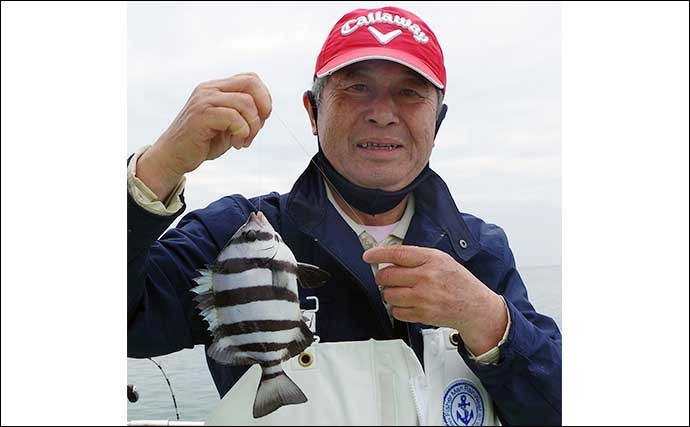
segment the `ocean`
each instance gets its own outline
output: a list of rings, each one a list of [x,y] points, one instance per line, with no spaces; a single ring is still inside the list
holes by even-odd
[[[180,420],[191,421],[203,421],[208,413],[218,404],[219,398],[206,364],[203,346],[197,346],[193,349],[186,349],[169,355],[152,358],[162,367],[170,382],[177,403]],[[151,360],[128,358],[127,383],[135,385],[140,399],[135,403],[127,403],[127,420],[176,420],[176,414],[170,389],[161,370]],[[553,318],[561,329],[561,266],[545,266],[543,267],[520,267],[519,271],[528,289],[529,297],[537,311]]]

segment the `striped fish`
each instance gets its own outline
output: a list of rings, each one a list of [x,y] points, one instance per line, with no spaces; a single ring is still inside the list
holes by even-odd
[[[313,335],[303,320],[299,305],[297,281],[305,288],[319,287],[330,277],[328,273],[314,266],[297,262],[291,251],[261,212],[252,212],[244,225],[240,227],[207,270],[200,270],[201,276],[193,280],[199,285],[192,289],[197,295],[194,299],[201,314],[208,323],[214,340],[207,351],[208,356],[221,364],[240,365],[250,365],[258,363],[262,368],[262,376],[258,387],[253,409],[253,418],[259,418],[272,412],[284,405],[307,402],[306,396],[282,369],[281,362],[298,355],[313,342]]]

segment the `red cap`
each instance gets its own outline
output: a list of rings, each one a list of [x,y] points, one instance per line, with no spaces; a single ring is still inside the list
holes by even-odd
[[[325,42],[317,59],[315,73],[315,78],[324,76],[356,62],[373,59],[389,60],[406,66],[420,74],[445,93],[446,81],[446,72],[441,48],[433,32],[418,16],[406,10],[394,7],[384,7],[373,9],[357,9],[343,16],[333,28]]]

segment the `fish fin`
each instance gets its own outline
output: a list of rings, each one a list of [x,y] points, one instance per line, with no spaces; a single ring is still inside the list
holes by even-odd
[[[288,356],[286,359],[292,358],[297,355],[303,351],[313,343],[314,339],[312,331],[308,328],[307,323],[301,322],[300,327],[300,332],[290,344],[288,344],[287,349]]]
[[[327,280],[329,280],[331,276],[328,272],[310,264],[298,263],[297,276],[302,287],[306,289],[312,289],[320,287],[325,284]]]
[[[209,293],[207,294],[200,294],[193,298],[197,303],[197,307],[201,312],[211,307],[215,307],[215,297],[213,293]]]
[[[235,346],[227,345],[223,345],[218,342],[215,342],[208,348],[207,352],[208,356],[217,362],[221,364],[237,366],[252,365],[258,363],[258,361],[249,357]]]
[[[215,303],[215,297],[212,285],[212,272],[209,270],[199,270],[201,276],[193,279],[198,285],[190,290],[198,294],[192,299],[197,302],[197,307],[200,311],[201,316],[206,320],[209,326],[208,329],[214,337],[214,342],[210,346],[207,351],[208,356],[212,359],[221,364],[232,365],[251,365],[259,362],[254,359],[249,357],[237,347],[219,342],[218,339],[222,338],[217,335],[219,330],[220,324],[216,310]]]
[[[302,391],[283,371],[278,376],[268,379],[263,379],[259,384],[257,391],[253,408],[253,416],[255,419],[265,416],[286,405],[304,403],[309,401]]]
[[[198,285],[190,290],[198,295],[193,298],[197,303],[197,307],[199,310],[202,317],[206,320],[209,325],[209,330],[213,335],[219,326],[219,322],[215,308],[215,299],[212,284],[212,272],[209,270],[198,270],[202,275],[193,279]]]
[[[197,283],[197,286],[190,290],[198,294],[212,292],[212,272],[207,269],[198,270],[198,272],[202,274],[192,280]]]
[[[220,326],[220,321],[218,317],[215,305],[215,295],[212,282],[213,273],[209,270],[198,270],[202,275],[193,279],[198,285],[190,290],[198,294],[193,299],[197,304],[197,308],[200,312],[200,314],[209,325],[208,329],[215,338]]]

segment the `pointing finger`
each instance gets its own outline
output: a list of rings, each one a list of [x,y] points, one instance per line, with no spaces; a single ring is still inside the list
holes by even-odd
[[[405,245],[398,245],[394,246],[376,247],[365,251],[362,259],[368,263],[391,263],[398,266],[409,267],[418,267],[428,262],[431,258],[431,249],[427,248]]]

